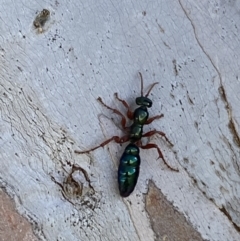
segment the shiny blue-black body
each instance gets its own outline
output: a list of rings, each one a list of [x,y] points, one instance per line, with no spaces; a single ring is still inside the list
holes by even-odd
[[[140,169],[140,164],[141,162],[139,154],[139,143],[140,139],[141,141],[143,131],[143,127],[146,123],[148,119],[149,115],[147,108],[150,108],[152,105],[152,101],[146,97],[142,96],[136,98],[136,104],[140,106],[135,110],[132,117],[133,121],[132,125],[130,126],[129,137],[130,144],[125,148],[124,152],[121,157],[118,170],[118,182],[120,195],[123,197],[129,196],[133,191],[137,183],[138,178]]]
[[[124,151],[124,152],[120,160],[118,171],[118,182],[120,195],[123,197],[126,197],[130,195],[134,189],[136,185],[138,179],[140,167],[140,162],[141,162],[139,154],[139,149],[137,145],[133,143],[129,143],[131,144],[128,144]]]
[[[163,115],[159,115],[149,118],[148,108],[152,108],[152,100],[148,98],[148,96],[153,88],[158,82],[153,83],[150,87],[146,95],[143,95],[143,80],[142,75],[143,74],[139,73],[141,80],[141,96],[136,98],[135,100],[137,107],[133,113],[130,109],[128,104],[123,100],[119,98],[117,93],[115,93],[116,98],[127,108],[127,117],[133,122],[128,128],[126,125],[126,119],[124,115],[119,111],[111,107],[104,103],[100,97],[98,99],[107,109],[111,110],[122,118],[121,123],[122,127],[127,133],[123,137],[114,136],[105,141],[99,145],[92,148],[88,150],[82,151],[75,151],[75,153],[81,154],[90,152],[98,148],[103,147],[112,141],[120,144],[124,143],[128,141],[130,142],[126,147],[120,159],[118,171],[118,183],[120,195],[123,197],[129,196],[133,191],[136,185],[138,178],[140,169],[140,165],[141,161],[139,154],[139,148],[145,149],[149,149],[154,148],[158,151],[159,157],[163,159],[164,163],[172,170],[177,171],[177,170],[170,167],[165,160],[159,148],[156,144],[150,143],[142,146],[141,137],[149,137],[155,134],[159,134],[165,138],[170,145],[171,143],[167,138],[163,132],[155,130],[150,131],[144,134],[143,133],[143,129],[144,125],[150,124],[154,120],[163,117]]]

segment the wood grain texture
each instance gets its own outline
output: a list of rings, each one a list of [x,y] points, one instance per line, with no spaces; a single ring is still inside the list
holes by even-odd
[[[0,36],[0,166],[0,185],[12,196],[18,211],[33,223],[35,232],[41,240],[98,240],[151,241],[156,240],[161,230],[153,225],[153,214],[148,213],[145,194],[149,191],[149,179],[153,182],[160,194],[179,215],[177,221],[185,220],[203,240],[218,241],[240,241],[240,174],[239,138],[240,121],[239,108],[240,26],[239,3],[235,1],[194,1],[190,0],[132,1],[43,1],[15,1],[13,6],[9,0],[3,0],[0,9],[2,24]],[[173,172],[167,168],[154,150],[141,150],[142,164],[138,183],[133,194],[127,199],[120,198],[117,186],[117,166],[124,147],[112,143],[87,155],[76,155],[73,150],[84,150],[94,146],[113,135],[122,135],[119,125],[120,119],[96,101],[98,97],[124,113],[124,107],[113,98],[115,91],[135,109],[134,100],[140,93],[139,70],[143,75],[146,90],[152,82],[160,82],[149,96],[153,100],[150,116],[164,114],[164,118],[155,121],[144,128],[145,132],[155,129],[163,131],[174,145],[170,147],[158,136],[149,139],[159,145],[166,159],[170,165],[179,169],[179,173]],[[34,27],[33,22],[43,9],[50,10],[50,16],[41,28]]]

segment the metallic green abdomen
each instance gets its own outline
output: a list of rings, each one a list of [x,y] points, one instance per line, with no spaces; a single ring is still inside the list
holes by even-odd
[[[129,196],[134,189],[136,185],[138,178],[139,174],[140,162],[139,149],[135,144],[131,143],[125,148],[125,150],[120,160],[118,171],[118,181],[120,194],[123,198]]]

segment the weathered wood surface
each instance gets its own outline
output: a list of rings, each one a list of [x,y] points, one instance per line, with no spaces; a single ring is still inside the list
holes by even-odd
[[[240,122],[239,105],[240,33],[240,4],[236,1],[134,1],[37,1],[15,1],[3,0],[0,9],[1,15],[0,52],[0,99],[1,120],[0,183],[14,199],[19,212],[34,223],[34,230],[42,240],[143,240],[188,240],[235,241],[240,240],[240,177],[239,134]],[[96,100],[99,95],[110,105],[124,111],[123,106],[114,100],[113,93],[118,92],[120,97],[132,104],[140,92],[139,70],[143,73],[145,87],[156,81],[161,82],[152,92],[153,106],[150,111],[150,115],[164,114],[164,118],[147,126],[144,130],[157,129],[165,132],[175,147],[170,147],[158,136],[150,139],[159,145],[170,164],[179,169],[179,173],[171,172],[157,157],[155,150],[141,150],[142,163],[139,181],[134,192],[129,198],[123,199],[118,194],[116,176],[118,161],[124,148],[113,143],[88,155],[75,155],[74,150],[83,150],[99,143],[108,137],[121,133],[117,126],[119,118],[101,106]],[[35,29],[32,24],[36,16],[44,7],[50,11],[50,17],[42,28]],[[71,170],[80,166],[81,170]]]

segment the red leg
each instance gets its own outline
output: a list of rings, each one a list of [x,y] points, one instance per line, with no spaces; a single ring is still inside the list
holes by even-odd
[[[171,167],[166,161],[160,149],[157,145],[152,143],[148,143],[148,144],[144,146],[140,145],[142,146],[138,146],[143,149],[149,149],[153,148],[157,149],[157,150],[159,157],[157,158],[162,158],[163,161],[167,167],[173,171],[179,172],[178,171],[180,170]]]
[[[117,136],[113,136],[113,137],[105,141],[99,145],[95,147],[88,150],[83,151],[79,151],[75,150],[74,152],[78,154],[81,154],[88,153],[97,149],[101,147],[103,147],[112,141],[116,141],[114,142],[121,144],[119,143],[123,143],[129,141],[129,136],[128,135],[121,137]]]
[[[153,122],[154,120],[159,119],[165,116],[162,114],[160,115],[159,115],[152,117],[147,120],[145,124],[149,124]]]
[[[173,145],[170,141],[166,136],[166,134],[160,131],[154,130],[152,131],[150,131],[142,135],[142,137],[149,137],[155,134],[158,134],[165,138],[166,142],[167,141],[172,147]]]
[[[114,113],[119,115],[119,117],[120,115],[122,119],[121,120],[121,124],[123,128],[123,129],[127,129],[126,124],[126,119],[124,115],[119,111],[116,109],[112,108],[107,105],[102,101],[101,97],[100,98],[99,96],[97,100],[104,106],[108,109],[113,111]]]
[[[129,106],[126,101],[121,99],[118,97],[118,93],[113,94],[115,95],[116,99],[122,103],[127,109],[127,115],[130,120],[134,119],[133,118],[133,112],[131,111]]]

